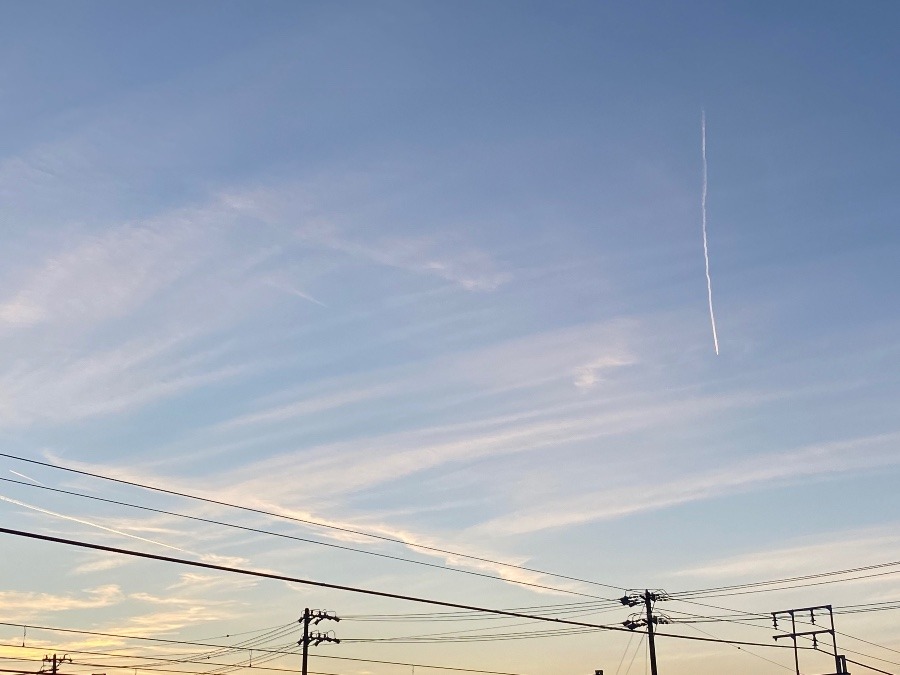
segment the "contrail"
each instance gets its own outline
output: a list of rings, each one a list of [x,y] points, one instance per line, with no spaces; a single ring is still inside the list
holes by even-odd
[[[703,177],[702,194],[702,226],[705,267],[708,291],[708,300],[714,346],[716,355],[719,355],[719,350],[715,318],[713,308],[712,292],[710,270],[707,231],[707,193],[708,189],[707,170],[706,141],[706,132],[705,109],[701,114],[701,132],[702,140],[701,144],[702,154]]]
[[[288,285],[271,280],[266,280],[265,284],[271,287],[303,299],[323,307],[327,307],[327,305],[319,300],[299,290]]]
[[[192,555],[199,555],[193,552],[157,541],[104,526],[94,522],[62,514],[29,504],[20,501],[0,494],[0,501],[5,502],[36,511],[43,514],[67,520],[99,529],[115,534],[133,539],[160,546],[180,552]]]
[[[37,480],[16,471],[10,469],[9,472],[20,477],[32,482],[33,483],[45,487],[44,484]]]

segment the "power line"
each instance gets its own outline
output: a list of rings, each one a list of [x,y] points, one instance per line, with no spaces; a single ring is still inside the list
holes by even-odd
[[[679,601],[735,613],[739,615],[744,615],[751,618],[763,616],[763,615],[726,608],[714,605],[710,605],[694,601],[682,599]],[[900,665],[898,663],[879,657],[843,647],[842,651],[877,660],[893,665]],[[714,619],[731,623],[762,629],[766,628],[742,621],[727,618],[705,617],[709,619]],[[888,650],[889,651],[898,652],[896,650],[871,642],[835,631],[838,634],[855,639],[870,645]],[[692,615],[689,613],[676,611],[676,613],[687,614],[693,616],[702,616],[700,615]],[[848,607],[861,607],[865,605],[849,605]],[[805,640],[812,641],[810,637],[804,637]],[[864,667],[870,667],[863,664],[855,663]],[[695,629],[697,628],[691,624],[686,624]],[[871,603],[878,605],[885,603]],[[811,648],[802,648],[806,650]],[[885,671],[877,671],[884,673]],[[887,601],[890,602],[897,602],[895,601]],[[853,613],[851,612],[843,612],[846,613]],[[886,675],[893,675],[889,673]],[[845,660],[850,661],[850,659]]]
[[[489,633],[485,631],[520,627],[533,624],[530,622],[518,622],[486,628],[474,628],[423,634],[419,635],[382,638],[363,639],[353,638],[344,638],[343,642],[393,642],[397,641],[420,642],[441,642],[454,641],[452,636],[459,636],[458,642],[472,641],[483,638],[510,639],[516,639],[520,635],[533,635],[537,637],[550,637],[554,635],[566,635],[584,632],[593,632],[597,629],[582,629],[571,628],[511,634],[497,633]],[[606,611],[618,611],[617,607]],[[508,635],[515,635],[516,637],[503,637]],[[502,617],[492,617],[498,619]]]
[[[0,453],[1,457],[151,491],[300,523],[439,553],[581,583],[625,591],[623,587],[561,574],[415,543],[392,537],[273,512],[109,476],[18,456],[8,453]],[[47,490],[172,516],[284,538],[450,571],[504,581],[510,583],[616,602],[612,599],[523,581],[518,581],[484,573],[467,570],[325,542],[209,519],[129,503],[0,477],[4,481],[34,488],[38,487]],[[793,585],[767,589],[763,587],[900,566],[900,560],[821,573],[672,593],[670,597],[686,600],[686,597],[723,597],[748,594],[752,592],[768,592],[863,579],[900,573],[896,570],[835,580]]]
[[[619,663],[615,671],[615,675],[619,675],[619,672],[626,656],[630,647],[635,634],[632,632],[626,645]]]
[[[641,638],[635,648],[635,650],[629,663],[628,667],[625,672],[625,675],[629,673],[633,664],[635,658],[637,654],[644,642],[646,638],[646,634],[642,633]]]
[[[305,579],[278,574],[172,557],[69,539],[0,527],[0,533],[89,549],[208,569],[295,583],[374,596],[479,612],[592,628],[603,628],[611,630],[626,630],[626,629],[570,620],[475,606],[357,587]]]
[[[614,602],[614,600],[576,591],[526,581],[511,579],[482,572],[451,567],[434,563],[332,543],[297,536],[233,523],[134,504],[128,502],[95,496],[64,489],[30,483],[0,476],[0,481],[77,497],[131,508],[249,532],[277,537],[397,561],[463,574],[501,581],[508,583]]]
[[[854,640],[889,651],[900,654],[900,650],[898,650],[876,643],[872,642],[838,631],[838,634],[844,637],[847,637]]]
[[[882,670],[847,658],[846,661],[853,664],[863,667],[876,672],[882,673],[885,675],[894,675],[887,671]]]
[[[209,675],[208,671],[200,671],[182,670],[162,668],[140,668],[138,669],[152,672],[173,673],[185,675]],[[76,665],[80,665],[93,668],[101,667],[102,668],[111,668],[131,670],[138,670],[130,666],[119,666],[111,664],[102,664],[78,661]],[[334,673],[319,671],[309,671],[310,675],[344,675],[339,673]]]
[[[513,564],[417,543],[412,543],[396,538],[329,524],[287,515],[213,499],[103,475],[98,473],[81,470],[0,452],[1,457],[108,481],[170,495],[272,517],[357,535],[443,554],[544,575],[576,582],[617,590],[626,590],[622,587],[578,578]]]
[[[496,620],[497,616],[476,616],[472,613],[460,612],[435,612],[431,613],[395,613],[356,615],[342,615],[342,620],[348,620],[366,622],[410,622],[433,621],[470,621],[487,619]],[[621,602],[617,601],[566,603],[540,605],[512,608],[516,611],[541,611],[543,615],[552,614],[566,614],[576,612],[605,611],[620,608]]]
[[[794,588],[846,581],[900,573],[900,569],[869,575],[863,575],[849,578],[830,581],[779,587],[771,589],[765,589],[761,587],[818,579],[826,577],[838,576],[855,573],[900,566],[900,560],[870,565],[806,575],[754,582],[671,593],[672,598],[699,597],[720,597],[745,594],[749,592],[763,592],[792,589]],[[744,589],[759,589],[755,591],[748,591]],[[731,591],[746,591],[744,592],[729,592]]]
[[[515,673],[429,664],[370,659],[364,658],[317,654],[317,658],[387,665],[391,665],[491,675],[521,675]],[[130,636],[111,633],[43,626],[28,626],[29,628],[59,632],[73,633],[106,637],[113,637],[183,645],[217,647],[224,650],[230,647],[223,645],[211,645],[202,643],[140,636]],[[169,663],[192,663],[196,664],[207,663],[201,655],[192,660],[171,659],[166,657],[120,654],[69,649],[68,653],[129,659],[144,659]],[[259,651],[277,657],[298,655],[296,651],[274,650],[254,647],[251,651]],[[296,673],[296,669],[258,666],[261,670]],[[230,667],[234,664],[223,664],[210,662],[209,665]],[[136,666],[140,670],[154,670],[152,666]],[[19,626],[23,625],[0,621],[0,625]],[[27,649],[44,651],[44,647],[24,647]],[[35,659],[15,659],[17,660],[30,661]],[[250,650],[250,648],[236,648],[243,650]],[[20,649],[19,645],[9,645]],[[120,666],[133,669],[133,666]],[[108,667],[118,667],[111,664]],[[252,668],[258,667],[255,663]]]
[[[624,627],[612,626],[592,623],[482,607],[426,598],[293,577],[285,575],[184,559],[103,545],[0,527],[0,533],[54,543],[176,564],[294,583],[379,597],[458,609],[574,626],[585,628],[624,632],[630,630]],[[778,645],[714,639],[692,636],[658,633],[659,636],[677,639],[768,647],[773,648],[785,648]]]
[[[867,658],[872,659],[895,666],[900,666],[900,662],[894,661],[863,652],[851,649],[844,646],[841,651]],[[808,621],[804,621],[798,620],[798,624],[804,624],[812,626],[815,625]],[[803,640],[811,641],[811,637],[805,636]],[[872,643],[868,643],[874,646],[881,647]],[[892,652],[896,650],[888,650]],[[864,664],[856,664],[860,666]]]
[[[732,645],[738,650],[745,654],[749,655],[768,662],[786,670],[790,671],[791,668],[782,664],[745,649],[737,645]],[[712,634],[693,625],[690,625],[691,628],[711,637],[715,637]]]
[[[598,632],[598,628],[589,628],[569,627],[567,628],[545,629],[504,633],[477,633],[465,634],[465,631],[456,631],[444,634],[439,633],[409,636],[403,636],[380,638],[343,638],[342,642],[346,643],[417,644],[461,643],[470,642],[485,642],[511,640],[536,637],[555,637]]]
[[[233,667],[233,663],[219,663],[200,657],[189,659],[168,658],[161,656],[120,654],[86,650],[66,649],[67,654],[124,659],[148,661],[147,663],[133,664],[124,667],[143,670],[152,670],[157,664],[184,663],[196,665],[203,665]],[[272,659],[287,656],[296,656],[298,652],[268,650],[273,654]],[[261,670],[297,672],[293,669],[289,669],[259,666],[252,666]],[[34,650],[39,648],[33,647],[24,647],[24,649]],[[14,648],[23,649],[18,645],[9,645]],[[118,667],[114,664],[107,664],[111,667]],[[213,670],[208,672],[217,672]]]

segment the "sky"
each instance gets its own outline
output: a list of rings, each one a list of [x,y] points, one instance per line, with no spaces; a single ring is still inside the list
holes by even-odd
[[[896,83],[900,5],[894,2],[511,2],[313,2],[155,2],[0,2],[0,522],[4,528],[326,583],[617,627],[634,611],[616,600],[627,592],[666,591],[656,652],[665,675],[794,672],[793,652],[776,647],[771,611],[833,604],[840,652],[884,672],[900,672],[900,421],[900,325],[897,262],[900,257],[900,90]],[[0,535],[0,667],[33,673],[45,655],[68,653],[62,674],[175,672],[219,674],[269,667],[300,671],[298,619],[306,608],[328,608],[343,620],[319,624],[343,642],[311,647],[310,672],[361,675],[487,671],[528,675],[647,672],[647,640],[638,633],[518,620],[90,550],[4,533]],[[714,350],[702,236],[702,114],[706,122],[706,225],[718,354]],[[799,660],[806,675],[834,671],[826,656],[806,649]],[[858,568],[872,569],[773,585],[715,589]]]

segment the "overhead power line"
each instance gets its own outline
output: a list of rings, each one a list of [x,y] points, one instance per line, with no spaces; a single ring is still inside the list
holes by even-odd
[[[675,599],[684,599],[696,597],[721,597],[759,592],[767,592],[855,580],[900,573],[900,569],[827,581],[813,581],[820,579],[864,572],[892,567],[900,567],[900,561],[891,561],[871,565],[799,576],[740,584],[677,592],[670,595]],[[801,581],[812,581],[808,584],[782,585]],[[763,588],[767,586],[778,586],[775,588]]]
[[[771,614],[765,615],[712,605],[690,600],[682,600],[679,601],[730,612],[734,615],[747,617],[747,620],[743,621],[728,617],[718,617],[698,615],[679,611],[677,613],[699,618],[711,622],[715,621],[720,622],[724,622],[751,627],[759,629],[768,630],[768,626],[755,625],[747,622],[751,620],[757,620],[764,615],[768,621],[771,621]],[[844,647],[842,651],[866,658],[877,660],[888,664],[900,666],[899,663],[870,654],[857,651]],[[863,642],[869,645],[897,653],[898,651],[877,643],[864,640],[835,630],[837,634]],[[847,614],[866,610],[859,610],[860,607],[865,607],[865,605],[849,605],[842,608],[848,610],[841,612],[835,612],[835,614]],[[692,628],[698,630],[692,621],[685,622],[680,620],[676,623],[687,625]],[[798,620],[798,623],[806,623],[814,627],[815,624]],[[878,606],[886,603],[869,603],[869,604]],[[870,666],[853,662],[866,668],[871,668]],[[811,638],[805,636],[804,639],[811,642]],[[886,601],[889,603],[894,603],[899,601]],[[884,673],[887,671],[881,671],[874,669],[878,672]],[[846,662],[851,662],[848,657]],[[890,673],[886,675],[894,675]]]
[[[595,586],[617,590],[626,590],[623,587],[551,572],[440,548],[407,541],[397,538],[330,524],[227,502],[114,477],[23,457],[7,453],[0,453],[1,457],[120,484],[160,493],[280,519],[286,520],[402,545],[432,552],[534,573]]]
[[[742,653],[770,663],[782,669],[790,671],[791,668],[782,664],[745,649],[743,649],[739,646],[735,645],[735,648]],[[693,625],[690,627],[710,637],[716,637],[708,632]]]
[[[477,615],[470,612],[432,612],[430,613],[393,613],[358,615],[344,615],[342,619],[363,622],[413,622],[417,623],[425,621],[438,622],[478,621],[483,620],[496,620],[501,617],[490,615]],[[620,608],[620,601],[610,602],[597,602],[562,603],[512,608],[516,611],[539,612],[543,615],[568,614],[577,613],[582,614],[608,611]]]
[[[888,671],[882,670],[850,659],[846,659],[847,662],[856,665],[866,668],[875,672],[882,673],[885,675],[894,675]]]
[[[693,617],[704,618],[708,621],[717,621],[752,627],[758,629],[769,630],[768,626],[764,626],[748,623],[749,620],[756,620],[761,616],[767,616],[767,624],[771,619],[772,614],[764,615],[728,608],[687,600],[680,600],[683,602],[731,612],[736,615],[749,617],[746,622],[727,617],[704,617],[700,615],[683,612],[676,612],[682,614],[686,614]],[[870,654],[857,651],[843,647],[842,651],[866,658],[878,660],[888,664],[900,666],[900,663],[892,661]],[[837,634],[864,642],[872,646],[895,652],[897,651],[882,645],[857,638],[835,630]],[[678,620],[677,624],[685,624],[692,628],[696,628],[693,621],[686,622]],[[817,625],[808,621],[801,621],[798,617],[797,624],[804,623],[811,626]],[[812,638],[805,636],[801,638],[812,643]],[[848,605],[847,608],[856,608],[864,605]],[[854,613],[852,610],[845,612],[834,612],[837,614]],[[815,647],[802,647],[799,649],[809,649]],[[880,605],[884,603],[870,603],[874,605]],[[870,667],[858,663],[864,667]]]
[[[495,580],[518,585],[613,602],[614,600],[591,594],[521,580],[517,580],[481,572],[451,567],[434,563],[332,543],[248,526],[161,509],[126,502],[43,485],[39,485],[5,477],[0,477],[0,481],[91,500],[184,519],[260,534],[352,552],[462,574]]]
[[[299,578],[285,575],[197,561],[108,546],[8,528],[0,527],[0,533],[53,543],[175,564],[293,583],[372,596],[471,611],[593,629],[620,632],[630,632],[626,627],[598,624],[570,619],[550,617],[483,607],[421,597]],[[722,640],[693,636],[657,633],[659,637],[697,641],[747,645],[774,648],[784,648],[778,645],[730,640]]]
[[[134,636],[104,632],[35,625],[26,625],[30,629],[105,637],[110,637],[186,646],[211,647],[221,650],[252,651],[277,657],[286,656],[296,656],[299,652],[280,649],[269,649],[261,647],[241,647],[141,636]],[[321,654],[317,654],[315,658],[431,669],[458,672],[474,673],[486,675],[521,675],[516,673],[431,664],[360,658]],[[86,655],[130,659],[144,659],[169,663],[202,663],[217,666],[230,666],[234,664],[222,664],[208,661],[205,657],[198,655],[193,659],[175,659],[157,656],[131,655],[69,649],[69,653]],[[255,660],[253,667],[271,671],[296,673],[296,668],[280,668],[272,666],[257,666]],[[0,625],[21,627],[23,624],[0,622]],[[152,670],[153,666],[136,666],[140,670]],[[134,669],[134,665],[123,666],[123,668]],[[291,627],[296,628],[297,624],[292,622]],[[36,647],[26,647],[26,649],[39,649]],[[46,651],[43,646],[39,651]],[[111,665],[107,667],[119,667]]]
[[[170,673],[184,675],[209,675],[208,671],[185,670],[164,668],[141,668],[138,670],[143,670],[153,672]],[[101,663],[96,663],[77,661],[74,664],[89,667],[93,669],[102,668],[111,668],[134,671],[134,666],[120,666]],[[345,674],[323,671],[309,671],[309,675],[343,675]],[[36,675],[46,675],[46,673],[40,673]]]

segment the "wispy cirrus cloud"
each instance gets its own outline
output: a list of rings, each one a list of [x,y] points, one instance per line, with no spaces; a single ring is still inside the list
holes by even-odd
[[[384,385],[356,390],[352,389],[340,391],[318,396],[309,396],[292,402],[258,411],[244,414],[226,421],[216,426],[214,430],[230,430],[243,427],[272,425],[339,408],[363,401],[369,400],[389,391],[389,387]]]
[[[246,366],[221,363],[219,349],[190,354],[191,341],[186,337],[177,335],[155,339],[140,339],[108,349],[76,354],[52,352],[47,359],[16,363],[0,374],[0,426],[19,427],[42,421],[58,423],[124,411],[192,389],[234,377],[245,370]]]
[[[755,551],[751,553],[716,559],[694,566],[671,572],[671,576],[678,579],[689,578],[737,583],[749,579],[774,579],[842,569],[849,569],[862,565],[900,561],[900,538],[895,527],[884,527],[842,531],[812,538],[808,537],[791,545]],[[820,569],[811,570],[810,562],[815,562]],[[900,575],[900,564],[895,567]]]
[[[291,233],[293,239],[305,248],[338,254],[356,262],[401,270],[417,275],[443,280],[468,291],[494,291],[508,282],[514,277],[490,252],[458,237],[450,237],[445,234],[423,234],[421,226],[415,229],[384,221],[391,218],[383,213],[377,193],[381,188],[376,181],[362,182],[331,177],[329,181],[322,179],[305,184],[286,184],[253,190],[234,191],[223,197],[224,202],[247,216]],[[373,228],[373,220],[380,222]]]
[[[0,346],[19,357],[0,370],[0,426],[24,426],[40,420],[62,422],[122,412],[245,373],[248,365],[223,358],[208,346],[208,338],[218,331],[244,326],[261,307],[277,304],[280,293],[325,306],[293,279],[293,254],[303,250],[306,261],[330,252],[441,278],[466,289],[492,289],[503,281],[488,256],[466,247],[448,247],[398,234],[373,243],[331,230],[327,233],[300,235],[288,224],[306,216],[305,207],[291,197],[292,187],[282,185],[263,192],[278,208],[262,207],[260,194],[251,190],[223,191],[200,206],[177,208],[146,219],[90,232],[73,229],[48,250],[30,255],[38,262],[6,278],[7,295],[0,298]],[[247,247],[248,227],[270,233]]]
[[[455,250],[444,242],[432,237],[401,235],[371,238],[354,237],[342,232],[334,225],[323,222],[315,222],[296,229],[296,235],[303,243],[338,252],[363,261],[438,278],[451,282],[469,291],[492,291],[511,280],[511,274],[497,270],[497,264],[486,252],[472,248],[464,248]]]
[[[182,630],[193,625],[232,618],[236,615],[236,610],[227,602],[218,603],[207,599],[203,601],[195,601],[181,608],[172,610],[146,613],[135,613],[129,616],[128,620],[116,626],[116,631],[124,635],[145,636],[162,635]]]
[[[738,459],[717,467],[681,475],[662,481],[657,480],[650,484],[642,484],[638,476],[622,487],[609,486],[600,493],[543,502],[539,508],[528,508],[504,515],[481,524],[475,529],[480,532],[496,535],[522,534],[624,517],[637,513],[667,508],[695,501],[708,500],[757,489],[764,489],[808,479],[823,478],[849,472],[866,470],[900,463],[894,449],[900,434],[886,434],[812,446],[744,459]]]
[[[124,601],[126,596],[118,585],[109,584],[84,590],[79,594],[75,593],[57,594],[45,592],[11,591],[0,591],[0,614],[5,621],[20,622],[29,618],[52,613],[88,609],[95,610],[116,605]]]
[[[106,554],[99,557],[95,557],[77,565],[72,569],[72,573],[76,575],[86,575],[96,573],[101,573],[127,565],[130,561],[123,556],[113,556]]]
[[[187,572],[179,575],[179,580],[165,587],[167,591],[174,591],[188,589],[194,592],[202,590],[207,591],[211,589],[220,588],[234,589],[236,587],[251,587],[256,585],[256,580],[246,577],[201,574],[193,572]]]
[[[128,315],[205,263],[218,252],[222,252],[221,226],[234,218],[218,199],[204,206],[181,208],[138,222],[112,226],[99,231],[72,231],[55,243],[55,250],[49,249],[34,269],[25,271],[13,284],[19,287],[0,304],[0,320],[19,328],[48,323],[86,326]]]

